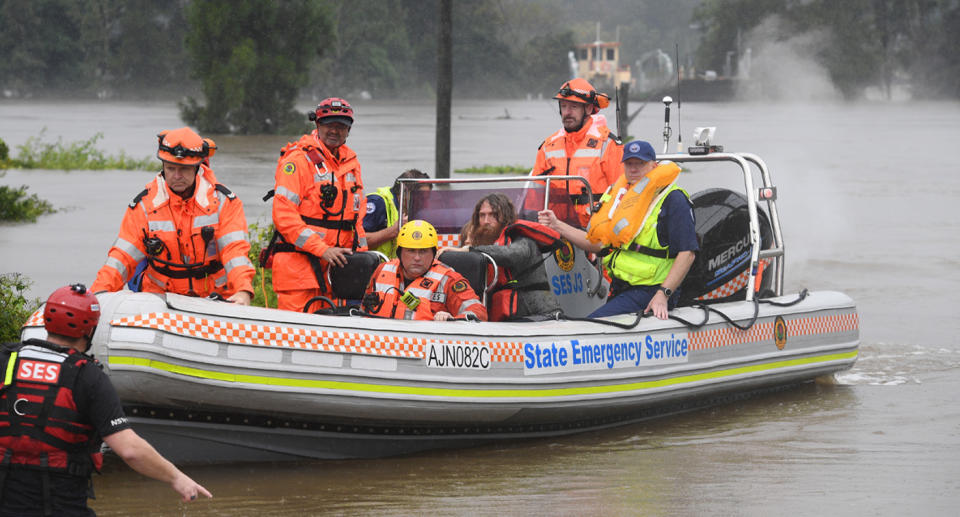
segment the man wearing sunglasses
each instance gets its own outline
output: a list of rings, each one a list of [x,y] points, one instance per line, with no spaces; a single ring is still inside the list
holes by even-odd
[[[585,79],[578,78],[565,82],[553,99],[558,99],[562,128],[544,141],[539,148],[531,176],[560,176],[567,175],[582,176],[588,180],[595,200],[599,198],[609,185],[615,182],[623,171],[620,161],[623,153],[621,140],[607,127],[599,110],[609,106],[609,96],[599,92]],[[566,181],[565,187],[580,225],[584,228],[589,221],[590,193],[580,181]],[[551,207],[560,215],[559,207]]]
[[[253,296],[252,281],[255,271],[249,257],[248,228],[241,200],[226,187],[218,182],[209,164],[217,148],[212,140],[202,138],[189,127],[161,132],[158,136],[158,157],[162,163],[162,170],[129,205],[122,222],[119,235],[91,287],[92,292],[120,290],[135,274],[142,261],[143,267],[138,289],[145,292],[171,292],[184,295],[204,297],[214,295],[248,306]]]

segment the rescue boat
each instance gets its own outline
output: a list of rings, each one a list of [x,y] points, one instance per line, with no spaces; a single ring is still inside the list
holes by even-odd
[[[596,261],[571,247],[555,250],[546,262],[550,283],[568,317],[541,321],[482,322],[472,321],[428,322],[368,318],[353,306],[329,313],[297,313],[170,294],[162,295],[124,291],[99,295],[103,314],[91,347],[113,382],[135,429],[163,454],[177,462],[216,462],[377,457],[531,437],[557,436],[630,423],[807,382],[850,368],[858,358],[859,334],[855,302],[840,292],[783,293],[783,245],[776,208],[776,192],[764,163],[754,155],[734,153],[664,155],[658,158],[688,164],[720,160],[740,166],[746,186],[738,210],[724,197],[722,223],[741,217],[740,232],[714,242],[704,227],[701,270],[691,275],[689,306],[675,309],[668,320],[629,314],[590,321],[583,317],[602,302],[607,287]],[[427,192],[409,188],[423,199],[410,199],[410,212],[434,222],[447,245],[456,240],[450,221],[464,222],[474,206],[453,188],[458,183],[515,182],[521,214],[539,202],[550,204],[550,183],[583,178],[522,178],[471,180],[428,180],[446,187]],[[44,337],[40,310],[25,324],[24,337]],[[473,287],[484,294],[490,270],[484,264]],[[752,175],[761,177],[762,187],[754,188]],[[716,191],[700,198],[715,199]]]

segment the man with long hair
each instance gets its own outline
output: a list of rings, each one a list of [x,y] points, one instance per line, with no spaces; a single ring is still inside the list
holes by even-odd
[[[492,295],[490,311],[491,320],[537,317],[555,317],[560,311],[558,300],[550,290],[541,251],[546,244],[537,242],[526,230],[549,232],[547,228],[537,228],[540,224],[522,221],[519,225],[513,203],[504,194],[492,193],[478,200],[469,223],[472,230],[468,236],[469,246],[457,248],[446,248],[441,251],[476,251],[488,254],[495,261],[502,272],[497,291]]]

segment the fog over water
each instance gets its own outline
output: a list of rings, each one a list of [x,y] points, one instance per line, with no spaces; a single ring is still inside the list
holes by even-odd
[[[787,253],[786,290],[839,290],[856,299],[860,313],[861,356],[854,369],[839,376],[835,385],[816,385],[662,420],[577,436],[392,459],[186,468],[217,497],[185,506],[177,503],[174,493],[114,462],[95,481],[99,498],[92,504],[100,515],[265,515],[338,514],[577,515],[590,514],[717,515],[954,515],[960,499],[960,343],[954,296],[960,289],[960,217],[953,206],[960,195],[959,161],[953,150],[960,138],[960,103],[752,103],[706,104],[685,102],[673,127],[688,145],[694,126],[717,126],[716,141],[730,151],[754,152],[767,162],[779,191],[779,207]],[[0,272],[21,272],[36,282],[30,294],[41,297],[68,281],[92,281],[117,233],[127,203],[151,177],[151,173],[123,171],[8,171],[0,185],[29,185],[29,192],[51,201],[60,210],[32,224],[0,224]],[[48,139],[81,140],[103,131],[100,149],[141,157],[154,155],[157,131],[182,126],[174,104],[26,103],[0,103],[0,135],[13,149],[46,126]],[[452,166],[531,165],[539,142],[560,126],[555,102],[545,101],[455,102]],[[435,114],[432,104],[357,102],[357,121],[347,143],[359,153],[366,190],[389,184],[404,168],[417,167],[433,175]],[[270,188],[279,148],[295,136],[213,136],[220,148],[212,163],[217,176],[243,199],[249,220],[268,223],[269,209],[259,198]],[[742,187],[742,181],[730,170],[697,165],[678,180],[691,193],[715,186]],[[662,104],[648,104],[629,130],[661,149]]]

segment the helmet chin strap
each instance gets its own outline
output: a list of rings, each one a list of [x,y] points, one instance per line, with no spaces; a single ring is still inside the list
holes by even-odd
[[[94,333],[93,332],[88,336],[84,336],[85,347],[81,350],[80,351],[85,354],[91,355],[93,354],[89,354],[90,351],[92,347],[92,341]]]

